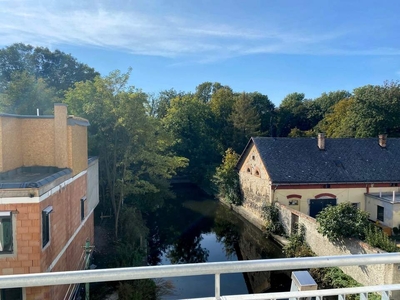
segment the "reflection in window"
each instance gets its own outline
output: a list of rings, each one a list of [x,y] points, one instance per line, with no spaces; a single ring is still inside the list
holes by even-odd
[[[13,238],[12,221],[12,217],[11,212],[0,212],[0,254],[8,254],[13,253]]]

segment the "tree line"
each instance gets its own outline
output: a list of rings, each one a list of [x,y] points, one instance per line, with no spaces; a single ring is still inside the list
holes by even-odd
[[[307,99],[304,93],[291,93],[284,98],[278,107],[267,96],[258,92],[236,92],[230,87],[217,82],[205,82],[198,85],[193,92],[184,92],[173,89],[161,91],[158,95],[150,95],[137,88],[128,85],[130,70],[126,73],[115,71],[104,77],[87,65],[79,62],[73,57],[58,50],[52,51],[46,48],[20,44],[14,44],[0,50],[0,108],[2,112],[21,114],[35,114],[38,107],[42,113],[51,113],[55,102],[67,102],[71,113],[88,118],[92,125],[89,129],[89,142],[90,154],[100,156],[100,184],[103,205],[113,207],[114,215],[118,216],[123,202],[134,201],[140,209],[150,209],[168,193],[168,180],[177,173],[187,176],[192,181],[204,186],[208,185],[225,151],[229,148],[240,154],[251,136],[290,137],[303,137],[316,136],[318,132],[325,132],[328,137],[371,137],[383,132],[392,136],[400,136],[400,82],[386,82],[381,85],[366,85],[355,89],[351,92],[342,90],[323,93],[315,99]]]

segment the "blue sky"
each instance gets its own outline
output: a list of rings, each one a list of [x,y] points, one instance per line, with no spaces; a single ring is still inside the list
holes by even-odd
[[[131,66],[133,70],[130,83],[146,92],[155,93],[172,87],[179,91],[193,91],[197,85],[205,81],[216,81],[230,86],[236,91],[258,91],[267,95],[277,106],[289,92],[304,92],[307,98],[316,98],[323,92],[345,89],[350,91],[354,88],[368,84],[381,84],[386,80],[400,80],[400,0],[369,1],[297,0],[141,0],[96,0],[80,1],[42,0],[0,0],[0,47],[18,42],[58,49],[71,54],[79,60],[94,68],[104,75],[115,69],[125,71]]]

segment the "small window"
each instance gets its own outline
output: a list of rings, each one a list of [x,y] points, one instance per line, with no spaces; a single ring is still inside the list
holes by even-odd
[[[384,222],[384,207],[377,205],[377,220]]]
[[[52,206],[48,206],[47,208],[42,211],[42,246],[43,248],[49,243],[50,239],[50,214],[53,210],[53,208]]]
[[[247,173],[251,173],[251,169],[249,168],[247,168]]]
[[[296,199],[293,199],[289,200],[289,205],[292,206],[297,206],[298,204],[298,200]]]
[[[1,296],[0,300],[23,300],[23,295],[22,288],[12,288],[8,289],[2,289],[0,294]]]
[[[391,183],[391,187],[397,187],[398,185],[398,183]]]
[[[255,160],[255,155],[252,155],[252,160]]]
[[[260,176],[260,175],[258,170],[255,171],[255,176]]]
[[[0,212],[0,254],[12,254],[13,252],[13,231],[12,216],[11,212],[7,211],[9,212]]]
[[[360,203],[358,202],[356,203],[351,203],[354,208],[359,209],[360,207]]]
[[[82,197],[84,198],[81,198],[80,205],[81,203],[81,221],[83,221],[85,217],[85,202],[87,198],[86,197]]]
[[[326,184],[322,187],[327,188],[331,188],[331,185],[330,184]]]

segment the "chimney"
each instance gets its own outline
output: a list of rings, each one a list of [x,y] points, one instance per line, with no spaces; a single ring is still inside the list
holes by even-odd
[[[387,144],[387,134],[379,134],[379,143],[380,147],[385,148],[386,148]]]
[[[318,133],[318,146],[320,150],[325,150],[325,134],[323,133]]]
[[[55,166],[60,168],[64,168],[68,167],[68,143],[67,120],[67,105],[63,104],[55,103],[54,106],[54,124],[55,146]]]

